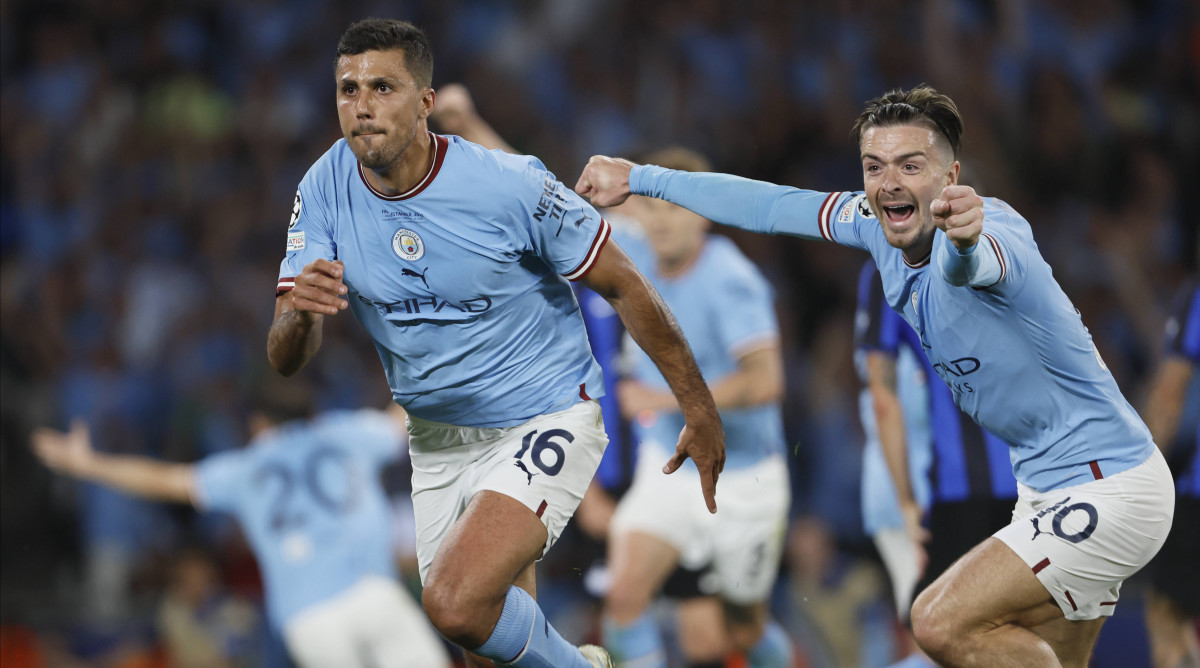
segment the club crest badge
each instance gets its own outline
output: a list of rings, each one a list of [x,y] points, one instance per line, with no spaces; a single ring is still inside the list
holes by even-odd
[[[425,250],[423,242],[420,236],[415,232],[409,229],[401,228],[394,235],[392,241],[392,246],[395,253],[401,258],[408,261],[414,261],[423,257]]]

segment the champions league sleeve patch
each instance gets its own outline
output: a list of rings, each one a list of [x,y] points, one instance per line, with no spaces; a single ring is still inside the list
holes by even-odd
[[[875,216],[865,196],[861,194],[852,198],[844,204],[839,213],[837,219],[837,223],[853,223],[855,211],[863,218],[873,219]]]
[[[298,188],[295,198],[292,212],[288,228],[290,231],[297,223],[302,210],[302,197],[299,189]],[[289,239],[289,250],[291,244],[290,237]],[[301,249],[303,246],[303,241],[301,241]]]
[[[305,231],[299,231],[297,232],[289,232],[287,236],[286,249],[287,252],[292,252],[302,250],[305,248]]]

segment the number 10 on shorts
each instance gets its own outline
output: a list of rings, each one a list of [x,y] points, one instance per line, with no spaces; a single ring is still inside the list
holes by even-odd
[[[524,460],[527,453],[529,454],[529,461],[539,470],[546,475],[555,476],[561,471],[565,458],[565,452],[562,446],[553,439],[561,439],[569,443],[574,441],[575,436],[565,429],[555,428],[540,433],[536,430],[529,432],[523,439],[521,448],[514,456],[515,466],[523,471],[529,478],[528,484],[532,483],[533,476],[538,475],[528,468]]]

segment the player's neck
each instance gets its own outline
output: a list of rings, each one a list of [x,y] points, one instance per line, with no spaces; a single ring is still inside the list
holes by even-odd
[[[416,136],[402,155],[383,173],[370,168],[362,170],[371,186],[384,195],[393,196],[406,193],[426,178],[434,160],[435,143],[426,128],[422,127],[417,130]]]
[[[911,247],[902,250],[903,257],[908,264],[913,266],[920,265],[931,258],[934,236],[930,233],[929,238]]]
[[[659,275],[665,278],[674,278],[687,273],[694,265],[700,256],[705,246],[706,238],[702,236],[696,244],[690,247],[687,251],[674,258],[665,258],[659,255],[657,268]]]

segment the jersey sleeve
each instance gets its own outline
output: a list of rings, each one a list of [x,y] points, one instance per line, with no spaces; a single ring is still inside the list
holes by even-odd
[[[855,345],[857,349],[864,350],[881,351],[895,355],[898,351],[901,325],[907,326],[886,301],[881,277],[873,261],[869,261],[864,267],[860,276],[855,322]]]
[[[277,295],[292,289],[295,284],[295,278],[309,262],[319,259],[336,260],[336,247],[333,239],[331,210],[317,174],[320,169],[316,165],[301,181],[296,194],[287,231],[285,257],[280,266],[276,291]]]
[[[1165,347],[1167,355],[1186,358],[1196,365],[1200,365],[1200,282],[1193,281],[1176,296],[1170,317],[1166,326],[1166,343]]]
[[[198,509],[206,511],[235,512],[244,492],[248,487],[246,477],[252,465],[250,450],[237,450],[222,453],[206,458],[197,463],[195,470],[195,504]]]
[[[555,271],[571,281],[580,280],[589,272],[611,234],[611,227],[591,205],[560,182],[534,158],[529,158],[529,163],[525,173],[526,181],[521,197],[522,206],[530,226],[530,239],[534,252]]]
[[[870,251],[867,235],[870,226],[879,227],[873,215],[865,216],[871,210],[857,192],[822,192],[777,185],[725,174],[685,172],[649,165],[638,165],[630,173],[630,189],[632,193],[663,199],[693,211],[715,222],[759,233],[790,235],[813,240],[824,240]]]
[[[737,270],[723,273],[718,280],[718,294],[722,294],[725,304],[716,323],[719,337],[732,358],[738,358],[761,348],[778,342],[779,334],[774,308],[772,291],[766,279],[748,261]]]
[[[968,286],[978,289],[1014,290],[1023,282],[1030,250],[1033,246],[1032,232],[1027,222],[1007,204],[999,200],[988,198],[985,202],[983,229],[978,241],[973,247],[964,250],[957,248],[949,238],[940,232],[937,236],[937,263],[943,279],[955,286]]]

